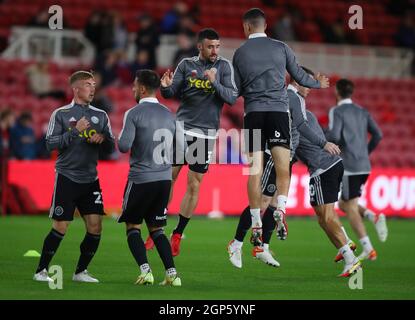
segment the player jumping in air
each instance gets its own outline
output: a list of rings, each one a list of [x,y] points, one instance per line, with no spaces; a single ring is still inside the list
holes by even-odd
[[[300,142],[300,136],[310,143],[309,149],[313,150],[313,152],[309,152],[307,158],[311,159],[312,164],[310,170],[318,174],[330,170],[332,166],[336,166],[336,170],[333,169],[331,174],[341,178],[342,170],[341,164],[336,164],[342,159],[338,156],[340,149],[335,145],[327,141],[322,133],[315,128],[315,124],[308,121],[306,113],[305,97],[309,94],[310,89],[298,85],[294,79],[292,79],[287,89],[289,101],[289,108],[292,121],[291,133],[292,139],[292,145],[291,156],[293,157],[296,150]],[[269,249],[269,244],[272,233],[276,226],[273,215],[276,209],[276,188],[275,184],[276,178],[273,161],[269,150],[265,150],[264,168],[261,182],[262,192],[262,210],[265,210],[262,219],[263,227],[263,231],[262,243],[254,243],[253,256],[271,266],[278,267],[279,263],[273,257]],[[242,241],[251,224],[251,219],[247,207],[241,215],[235,237],[231,242],[228,248],[231,263],[237,267],[242,267],[241,253]],[[321,225],[325,227],[326,217],[330,217],[334,213],[330,209],[331,204],[325,203],[315,207],[316,212],[321,219]],[[337,201],[337,195],[334,189],[339,188],[340,181],[327,184],[324,189],[325,195],[324,201],[330,201],[336,198],[333,203]],[[302,67],[309,75],[314,76],[312,71],[304,67]],[[277,235],[281,240],[281,235],[277,228]],[[330,236],[333,234],[332,230],[328,229]]]
[[[174,73],[167,71],[161,79],[161,95],[166,98],[180,97],[181,103],[177,113],[177,121],[183,125],[178,125],[176,137],[174,141],[173,185],[170,197],[171,201],[174,184],[184,164],[190,165],[187,180],[187,189],[180,206],[179,222],[173,231],[171,242],[173,256],[177,256],[180,251],[180,244],[184,230],[189,221],[198,202],[200,186],[204,175],[207,171],[217,135],[219,124],[220,114],[224,103],[234,104],[237,97],[237,90],[234,80],[234,71],[231,63],[219,55],[220,47],[220,41],[218,33],[212,29],[202,29],[198,35],[198,43],[199,55],[191,58],[185,58],[178,65]],[[149,237],[146,242],[147,249],[153,248],[153,243]]]
[[[274,215],[282,239],[286,239],[288,230],[285,218],[286,204],[290,182],[290,166],[291,130],[288,99],[285,83],[285,75],[286,71],[300,84],[307,87],[320,88],[327,88],[329,84],[328,78],[322,75],[317,75],[315,79],[309,76],[297,63],[294,53],[285,43],[270,38],[264,33],[267,27],[264,12],[256,7],[246,12],[243,18],[243,24],[244,32],[248,40],[237,49],[233,58],[233,63],[235,71],[235,80],[240,95],[244,97],[244,106],[245,114],[244,118],[245,140],[250,161],[250,171],[248,181],[248,188],[249,208],[251,216],[253,237],[260,238],[262,233],[262,223],[260,215],[261,199],[261,180],[263,169],[263,155],[266,145],[270,149],[278,178],[276,182],[277,190],[277,205]]]

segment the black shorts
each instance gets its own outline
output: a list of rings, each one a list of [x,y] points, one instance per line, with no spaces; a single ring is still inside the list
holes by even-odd
[[[245,151],[250,153],[258,151],[264,151],[268,143],[269,150],[276,146],[281,146],[290,149],[291,137],[290,133],[291,131],[291,119],[288,112],[250,112],[244,116],[244,127]]]
[[[276,184],[276,173],[272,156],[266,152],[264,152],[264,156],[263,171],[261,179],[261,186],[262,194],[269,197],[273,197],[276,191],[277,191]],[[290,164],[290,177],[292,173],[292,167],[295,161],[291,161]]]
[[[173,144],[173,166],[177,166],[188,165],[190,170],[195,172],[205,174],[208,170],[209,164],[211,160],[212,155],[216,139],[210,139],[202,138],[186,135],[184,135],[184,141],[177,141],[175,137]],[[183,139],[183,137],[179,139]]]
[[[105,215],[103,205],[102,191],[98,179],[91,183],[77,183],[66,177],[61,174],[56,173],[54,190],[49,217],[55,220],[62,221],[72,221],[74,216],[75,208],[77,208],[82,216],[92,214]]]
[[[310,178],[309,186],[310,202],[311,206],[317,206],[321,205],[334,203],[338,201],[339,192],[343,177],[344,169],[342,161],[338,161],[333,167],[321,174],[317,176]]]
[[[148,226],[157,227],[162,227],[166,226],[167,215],[166,213],[171,185],[171,180],[164,180],[162,181],[158,181],[146,183],[138,184],[128,181],[124,191],[123,208],[122,215],[119,217],[118,222],[124,222],[134,224],[142,224],[144,219]]]
[[[362,194],[363,188],[369,176],[369,174],[364,174],[360,175],[351,175],[345,176],[343,177],[342,186],[342,190],[341,199],[346,201],[352,199],[360,197]]]

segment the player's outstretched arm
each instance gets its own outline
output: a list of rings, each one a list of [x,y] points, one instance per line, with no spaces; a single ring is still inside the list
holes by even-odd
[[[368,131],[371,135],[371,138],[368,145],[368,150],[369,154],[377,147],[383,137],[383,134],[381,130],[374,119],[373,119],[369,113],[368,114]]]
[[[224,71],[223,78],[223,85],[219,80],[219,76],[216,75],[216,70],[212,69],[206,71],[208,79],[209,79],[216,91],[216,94],[225,102],[230,105],[232,105],[235,103],[238,96],[238,90],[235,83],[233,67],[228,60],[226,64],[227,66]]]
[[[296,60],[295,55],[289,46],[285,44],[286,62],[286,68],[289,74],[293,77],[296,82],[302,86],[310,88],[324,88],[318,79],[314,79],[299,66]]]
[[[171,98],[175,96],[180,92],[183,85],[184,85],[185,81],[184,58],[178,65],[174,73],[168,70],[164,73],[161,79],[161,86],[160,90],[161,94],[164,98]]]
[[[326,136],[327,140],[334,143],[339,144],[341,143],[341,133],[343,126],[343,121],[341,116],[338,111],[337,113],[336,111],[336,107],[333,107],[329,112],[329,129],[326,134]]]
[[[330,84],[329,79],[328,77],[319,73],[318,72],[315,78],[320,82],[320,88],[329,88]]]
[[[118,139],[118,146],[119,150],[123,153],[127,153],[131,148],[135,138],[135,134],[136,130],[131,112],[134,109],[130,109],[125,113],[124,117],[123,126]]]
[[[72,128],[71,130],[67,130],[62,124],[62,119],[61,121],[59,110],[55,110],[52,115],[50,119],[47,131],[46,138],[46,146],[49,151],[56,149],[61,150],[67,148],[71,143],[75,139],[81,139],[79,133],[90,127],[89,121],[84,118],[86,117],[81,118],[77,123],[76,127]]]

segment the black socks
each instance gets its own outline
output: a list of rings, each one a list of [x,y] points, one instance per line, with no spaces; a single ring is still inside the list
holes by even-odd
[[[162,229],[160,229],[150,233],[150,235],[153,240],[157,250],[166,270],[170,269],[175,267],[174,263],[170,244],[167,238]]]
[[[97,235],[91,234],[87,232],[80,246],[81,255],[80,256],[75,273],[76,274],[77,274],[87,269],[88,266],[95,254],[98,248],[101,236],[102,235]]]
[[[44,241],[41,255],[38,267],[36,271],[36,273],[37,273],[44,269],[48,269],[50,261],[51,261],[58,248],[61,241],[64,237],[64,235],[53,229],[52,229],[46,237]]]
[[[250,208],[249,206],[245,208],[240,217],[238,225],[235,236],[235,239],[241,242],[243,242],[245,236],[247,232],[248,232],[252,225],[252,220],[250,212]]]
[[[183,234],[184,230],[190,219],[185,217],[180,214],[179,215],[179,222],[175,229],[173,230],[173,234],[179,233],[177,234]]]

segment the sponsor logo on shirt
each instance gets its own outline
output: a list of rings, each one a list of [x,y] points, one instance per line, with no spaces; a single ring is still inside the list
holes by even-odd
[[[215,90],[212,86],[211,82],[209,80],[201,79],[194,77],[193,78],[189,77],[188,79],[188,83],[190,88],[195,88],[203,91],[206,93],[212,94],[216,91]]]

